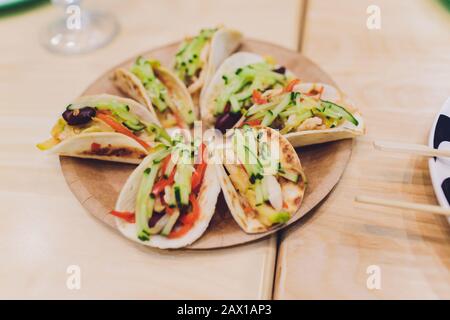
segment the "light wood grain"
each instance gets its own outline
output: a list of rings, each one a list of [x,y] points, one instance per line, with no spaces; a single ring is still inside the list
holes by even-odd
[[[374,147],[381,151],[392,152],[405,153],[430,157],[450,157],[450,150],[440,149],[435,149],[426,145],[420,144],[403,143],[399,142],[385,141],[374,141]]]
[[[363,195],[359,195],[355,197],[355,202],[361,203],[381,206],[391,208],[396,208],[413,210],[427,213],[444,215],[445,216],[450,216],[450,210],[437,205],[423,204],[410,202],[400,201],[394,199],[390,199],[380,198],[369,196]]]
[[[369,194],[377,197],[437,205],[432,188],[426,158],[411,155],[379,152],[373,149],[372,140],[379,139],[425,144],[435,115],[450,94],[450,14],[433,1],[383,0],[374,2],[381,7],[382,29],[370,31],[366,27],[366,9],[373,1],[347,0],[339,1],[309,0],[303,47],[303,53],[309,56],[331,74],[335,80],[357,103],[367,121],[368,135],[356,142],[351,162],[336,189],[308,220],[289,229],[283,236],[279,251],[275,289],[275,299],[350,298],[359,299],[450,298],[450,228],[445,217],[417,211],[409,212],[398,209],[352,205],[356,194]],[[367,268],[372,265],[379,266],[381,271],[381,290],[369,290],[366,285]]]
[[[299,1],[284,0],[283,5],[270,1],[185,1],[110,0],[106,1],[85,1],[90,5],[106,8],[118,15],[121,26],[120,35],[108,46],[91,54],[72,57],[64,57],[48,53],[38,43],[39,30],[57,16],[57,10],[46,6],[23,14],[0,18],[0,96],[0,144],[2,151],[0,155],[0,195],[2,218],[0,226],[0,250],[2,257],[0,268],[0,298],[212,298],[271,298],[276,242],[274,238],[242,247],[216,251],[167,253],[143,251],[97,221],[86,212],[69,190],[61,173],[58,159],[44,156],[34,147],[35,143],[45,138],[61,107],[81,93],[87,85],[112,66],[135,54],[176,40],[205,26],[220,23],[225,23],[241,29],[247,36],[259,38],[292,48],[296,47]],[[69,291],[66,286],[66,268],[72,264],[80,265],[82,272],[81,290]],[[277,21],[277,25],[261,24],[261,21]]]

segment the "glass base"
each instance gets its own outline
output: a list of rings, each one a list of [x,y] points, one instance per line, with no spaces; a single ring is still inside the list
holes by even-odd
[[[98,12],[84,12],[81,21],[81,28],[72,30],[67,28],[66,23],[66,19],[61,19],[56,21],[47,27],[41,34],[41,42],[47,49],[53,52],[67,55],[85,53],[89,52],[104,46],[110,42],[118,32],[119,26],[115,18],[109,14]]]

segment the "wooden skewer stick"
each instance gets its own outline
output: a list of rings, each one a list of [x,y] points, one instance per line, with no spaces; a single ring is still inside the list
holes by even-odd
[[[356,196],[354,201],[361,203],[377,205],[381,206],[398,208],[429,212],[446,216],[450,216],[450,210],[436,205],[420,204],[408,202],[393,200],[382,199],[369,196]]]
[[[429,147],[425,145],[417,144],[411,144],[395,142],[383,141],[374,141],[374,147],[379,150],[384,151],[389,151],[414,154],[432,157],[450,157],[450,150],[444,150],[436,149]]]

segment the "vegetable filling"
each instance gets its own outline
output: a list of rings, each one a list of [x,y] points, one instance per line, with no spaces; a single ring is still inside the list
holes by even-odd
[[[231,138],[231,147],[234,158],[232,161],[226,160],[224,165],[227,173],[233,185],[237,191],[242,197],[240,198],[244,213],[259,220],[262,224],[268,227],[280,223],[285,223],[290,219],[291,215],[296,208],[289,197],[285,195],[288,188],[296,188],[304,179],[303,174],[299,172],[288,163],[282,163],[281,158],[276,156],[269,151],[270,139],[265,131],[245,125],[240,129],[234,129]]]
[[[162,128],[154,124],[145,122],[131,112],[129,106],[115,101],[104,101],[95,103],[93,106],[87,106],[80,108],[71,104],[67,106],[61,117],[53,128],[51,132],[52,137],[48,140],[37,145],[39,149],[46,150],[51,148],[64,140],[83,133],[102,132],[116,132],[128,136],[137,142],[147,150],[151,149],[153,144],[157,141],[167,144],[171,144],[171,138]]]
[[[217,118],[215,126],[218,129],[223,131],[233,126],[244,112],[252,105],[254,100],[260,103],[265,102],[261,95],[265,90],[283,88],[287,82],[286,71],[284,67],[277,67],[267,62],[262,62],[249,65],[242,68],[238,68],[234,73],[227,74],[222,77],[224,86],[223,90],[215,100],[214,110],[214,114]],[[225,121],[232,116],[234,121]]]
[[[206,162],[204,156],[205,144],[186,144],[176,141],[173,146],[158,145],[151,156],[151,161],[143,173],[138,189],[134,213],[112,211],[111,214],[129,223],[136,223],[137,237],[142,241],[149,241],[152,235],[158,235],[170,238],[180,238],[190,231],[200,217],[201,211],[198,200],[201,185],[203,181],[206,169]],[[198,163],[193,164],[196,156],[194,150],[198,150]]]
[[[258,121],[261,125],[271,127],[280,130],[281,135],[296,131],[317,130],[334,128],[341,125],[346,121],[358,127],[359,122],[351,112],[344,107],[333,102],[321,99],[321,91],[304,93],[297,92],[293,91],[296,84],[300,82],[298,79],[292,81],[281,91],[270,90],[253,100],[253,104],[246,113],[245,122]]]
[[[209,48],[209,44],[211,39],[217,30],[218,29],[202,29],[199,34],[195,37],[187,39],[181,44],[180,48],[176,54],[174,69],[179,77],[186,85],[189,88],[199,81],[206,61]]]
[[[147,60],[142,57],[138,57],[131,69],[132,73],[137,76],[144,86],[153,106],[155,107],[155,111],[164,127],[168,127],[177,126],[182,127],[185,122],[188,126],[192,125],[195,120],[195,115],[193,110],[180,99],[171,93],[169,89],[157,76],[154,69],[157,69],[160,65],[159,61],[151,60]]]

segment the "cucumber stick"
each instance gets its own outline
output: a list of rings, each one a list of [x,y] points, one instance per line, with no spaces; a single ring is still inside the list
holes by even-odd
[[[357,126],[359,123],[357,119],[348,111],[345,108],[338,105],[332,102],[326,101],[322,101],[321,104],[322,110],[321,110],[324,115],[334,118],[339,118],[337,119],[343,118]]]
[[[171,104],[170,98],[166,87],[155,75],[153,69],[152,61],[139,57],[134,64],[131,69],[132,73],[137,76],[144,86],[151,100],[152,104],[156,106],[159,111],[162,112],[166,110],[169,104]]]
[[[283,177],[288,180],[293,181],[291,182],[297,183],[299,179],[299,174],[296,174],[298,173],[292,171],[288,171],[280,170],[278,173],[278,175]]]
[[[263,168],[261,164],[255,154],[250,150],[248,146],[245,145],[243,150],[244,152],[244,159],[247,159],[248,163],[243,165],[246,167],[247,172],[251,172],[250,178],[250,182],[253,183],[257,180],[262,178],[263,174]]]
[[[174,158],[172,156],[168,163],[163,174],[164,176],[164,178],[168,179],[170,176],[172,172],[176,165],[176,159],[172,159]]]
[[[144,171],[139,188],[136,201],[136,223],[137,237],[142,241],[148,241],[151,231],[148,225],[148,222],[151,217],[153,212],[154,198],[151,193],[160,165],[159,161],[158,163],[154,163],[148,168]]]
[[[240,103],[240,102],[235,95],[232,95],[229,99],[231,105],[231,109],[230,109],[232,113],[236,113],[239,112],[241,108]]]
[[[260,180],[259,180],[254,183],[255,190],[255,202],[256,206],[259,206],[263,204],[264,202],[263,192],[263,188],[262,184]]]
[[[164,189],[164,200],[170,208],[175,208],[176,206],[176,202],[173,188],[170,186],[166,186]]]
[[[263,168],[257,157],[257,149],[256,140],[253,134],[252,130],[245,133],[244,130],[235,130],[233,138],[233,148],[236,154],[238,159],[244,166],[250,178],[250,182],[253,184],[257,180],[262,178],[263,174]]]
[[[279,153],[278,147],[274,144],[269,142],[266,135],[263,135],[259,141],[259,146],[258,144],[259,150],[258,159],[262,166],[265,174],[275,174],[278,170],[278,151]]]
[[[290,217],[291,217],[289,212],[283,211],[272,214],[272,215],[269,216],[269,220],[273,223],[285,223],[289,221]]]
[[[261,205],[265,202],[269,200],[269,195],[266,183],[264,181],[264,176],[262,179],[255,182],[255,186],[256,206],[260,206]]]
[[[300,106],[290,106],[282,112],[281,111],[280,116],[282,116],[287,117],[294,114],[295,115],[302,115],[302,114],[310,112],[311,109]]]
[[[264,176],[263,178],[260,183],[261,183],[262,189],[262,194],[264,202],[269,200],[269,191],[267,185],[267,178],[266,180]]]
[[[103,105],[99,104],[96,107],[97,110],[107,110],[111,112],[115,116],[129,129],[135,131],[139,131],[145,129],[145,124],[141,122],[139,118],[135,115],[131,113],[128,105],[120,103],[115,102],[111,102],[111,103],[107,105]]]
[[[231,112],[237,113],[241,110],[245,103],[252,95],[255,90],[266,91],[264,90],[278,83],[284,85],[287,81],[285,76],[273,71],[273,65],[263,62],[261,63],[251,64],[241,68],[239,68],[232,74],[224,75],[223,77],[225,86],[222,92],[216,100],[216,105],[215,114],[218,115],[222,114],[228,102],[231,104]]]
[[[156,138],[156,140],[158,140],[166,144],[170,145],[172,144],[172,140],[170,136],[166,131],[166,130],[152,123],[143,123],[146,125],[147,129],[147,131],[151,134],[155,134]]]
[[[152,235],[160,233],[162,229],[166,226],[170,219],[170,215],[166,214],[160,218],[152,228],[150,228],[150,234]]]
[[[173,112],[179,112],[179,113],[184,121],[189,125],[193,124],[196,119],[194,111],[191,107],[183,102],[184,101],[178,100],[175,96],[173,100],[174,105],[176,105],[177,109]]]
[[[133,131],[140,131],[144,129],[145,129],[145,125],[140,122],[134,123],[136,122],[124,121],[123,124],[125,126],[129,129]]]
[[[163,146],[166,148],[155,154],[155,156],[153,158],[153,163],[159,163],[163,160],[171,153],[171,149],[167,148],[169,147]]]
[[[141,82],[145,82],[155,78],[155,76],[152,67],[150,63],[146,63],[147,61],[142,57],[138,57],[136,60],[135,64],[131,67],[131,72],[138,77]]]
[[[175,175],[174,180],[174,193],[176,202],[180,206],[185,206],[189,205],[189,196],[191,192],[191,179],[193,171],[193,167],[192,164],[179,163],[177,166]]]
[[[223,90],[220,96],[217,97],[216,104],[215,114],[222,114],[224,111],[225,107],[231,96],[245,86],[248,82],[246,79],[238,77],[234,77],[232,82],[227,85]]]
[[[251,85],[247,86],[239,93],[234,95],[238,101],[242,101],[251,97],[254,91],[255,90],[264,89],[264,85],[260,78],[256,77]]]
[[[307,119],[312,118],[314,115],[312,111],[308,110],[300,114],[296,114],[292,120],[288,118],[288,120],[285,125],[285,127],[280,130],[280,134],[285,134],[289,132],[293,129],[296,128],[303,122]]]
[[[276,106],[279,102],[277,99],[273,99],[273,100],[267,103],[258,105],[259,104],[256,104],[249,108],[246,114],[246,116],[250,116],[258,113],[264,111],[269,110]]]
[[[290,95],[286,95],[283,99],[272,111],[272,112],[267,114],[264,118],[261,124],[263,126],[270,126],[275,119],[277,118],[280,113],[284,111],[284,110],[289,104],[291,100]]]
[[[173,228],[180,215],[180,211],[177,209],[175,209],[171,215],[170,215],[168,220],[161,232],[161,235],[168,236]]]

